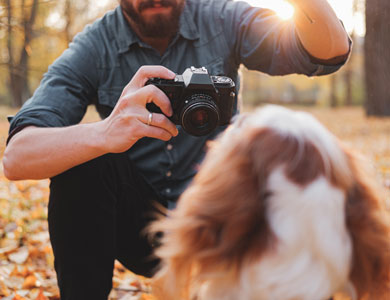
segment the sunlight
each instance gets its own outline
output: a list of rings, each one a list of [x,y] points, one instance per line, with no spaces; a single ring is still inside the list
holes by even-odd
[[[354,17],[352,7],[352,0],[346,0],[342,1],[338,0],[328,0],[329,4],[333,7],[337,15],[343,22],[346,29],[350,34],[354,29],[357,35],[364,36],[365,32],[365,28],[364,11],[357,11]],[[290,19],[294,13],[294,9],[291,4],[289,4],[287,0],[243,0],[253,6],[267,8],[271,9],[275,11],[279,17],[285,20]]]
[[[294,10],[293,6],[286,1],[284,0],[244,0],[253,6],[268,8],[276,12],[276,13],[281,19],[286,20],[287,20],[293,17],[294,11]]]
[[[360,11],[356,12],[354,17],[353,12],[352,6],[353,6],[352,0],[345,1],[335,0],[328,0],[328,1],[335,11],[338,17],[343,21],[344,25],[348,32],[355,30],[356,34],[361,35],[359,36],[364,36],[365,32],[365,22],[364,9],[362,6]]]
[[[281,19],[286,20],[290,19],[293,17],[294,13],[294,7],[288,3],[286,2],[281,2],[279,5],[276,1],[275,6],[275,10],[277,14]]]
[[[63,17],[59,12],[55,11],[56,12],[52,12],[45,21],[45,25],[48,27],[54,28],[61,29],[65,26],[65,21]]]

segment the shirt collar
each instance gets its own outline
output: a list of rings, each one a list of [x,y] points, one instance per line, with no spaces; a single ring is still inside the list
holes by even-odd
[[[118,23],[118,33],[119,53],[123,53],[127,51],[131,45],[135,43],[139,43],[140,41],[139,37],[136,34],[131,28],[123,14],[122,10],[120,6],[117,6],[115,10],[115,14],[117,15]]]
[[[119,45],[119,53],[123,53],[127,51],[133,44],[141,42],[139,38],[129,25],[124,15],[120,6],[115,9],[115,13],[118,18],[118,29],[119,35],[118,39]],[[186,0],[179,22],[179,34],[186,39],[191,40],[195,40],[199,38],[199,33],[194,21],[193,16],[188,5]]]
[[[188,4],[188,0],[186,0],[186,2],[184,6],[183,11],[180,17],[179,26],[179,34],[185,38],[186,39],[191,40],[195,40],[199,38],[199,33],[194,21],[194,17],[192,13]]]

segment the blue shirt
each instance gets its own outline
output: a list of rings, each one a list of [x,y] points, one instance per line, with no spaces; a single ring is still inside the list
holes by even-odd
[[[78,34],[68,48],[49,68],[32,98],[28,100],[11,122],[10,127],[10,137],[24,126],[53,127],[69,126],[79,123],[85,114],[88,105],[94,104],[102,119],[109,115],[120,96],[122,90],[142,65],[162,65],[181,75],[188,66],[206,67],[211,75],[225,75],[231,77],[236,83],[238,95],[239,81],[237,72],[240,64],[244,64],[248,69],[261,71],[273,75],[296,73],[310,75],[324,75],[335,71],[343,65],[347,57],[343,58],[341,63],[334,65],[325,64],[315,60],[305,51],[296,35],[293,21],[282,21],[270,10],[252,7],[244,2],[235,2],[227,0],[187,0],[180,18],[179,30],[163,55],[139,39],[126,21],[120,7],[107,13],[104,17],[84,29],[82,33]],[[140,139],[128,152],[129,156],[149,183],[157,190],[162,197],[169,200],[176,199],[182,192],[196,173],[198,165],[203,159],[206,142],[214,137],[225,128],[219,128],[208,136],[198,137],[190,136],[179,127],[179,135],[168,142],[147,138]]]

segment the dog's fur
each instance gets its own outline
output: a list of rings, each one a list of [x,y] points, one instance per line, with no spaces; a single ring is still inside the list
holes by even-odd
[[[176,209],[165,218],[152,225],[152,231],[163,231],[162,247],[157,250],[157,256],[162,258],[163,264],[154,279],[154,293],[162,300],[235,300],[239,299],[254,300],[321,300],[330,298],[335,292],[344,290],[354,299],[389,299],[390,279],[390,233],[389,216],[380,197],[354,154],[344,146],[313,117],[303,112],[296,112],[276,106],[268,106],[248,115],[240,118],[212,145],[193,183],[183,194]]]

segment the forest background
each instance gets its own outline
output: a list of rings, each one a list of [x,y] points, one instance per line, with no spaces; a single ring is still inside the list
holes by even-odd
[[[309,78],[301,75],[274,77],[241,68],[242,78],[241,96],[245,111],[266,103],[277,103],[308,111],[313,114],[344,142],[364,154],[375,170],[379,186],[384,188],[384,198],[390,209],[390,17],[390,0],[329,0],[344,23],[353,41],[353,51],[348,63],[337,73],[326,76]],[[75,35],[83,29],[85,25],[92,22],[117,5],[117,0],[0,0],[0,160],[4,150],[8,127],[7,115],[13,115],[33,93],[50,64],[65,50]],[[4,178],[0,163],[0,299],[11,300],[37,300],[58,299],[52,252],[47,231],[48,180],[11,182]],[[109,299],[150,299],[148,281],[133,275],[117,263],[115,268],[114,287]],[[275,9],[283,18],[288,11],[283,0],[246,0],[252,4]],[[97,120],[96,112],[90,108],[84,122]]]
[[[389,83],[390,75],[390,38],[388,34],[390,25],[388,21],[390,2],[385,0],[344,0],[340,1],[330,0],[338,15],[345,18],[345,23],[354,43],[352,54],[347,65],[334,75],[313,78],[309,80],[306,76],[293,75],[281,77],[272,77],[242,68],[244,83],[242,91],[245,104],[252,105],[268,102],[291,104],[330,106],[355,105],[364,106],[369,114],[380,115],[390,115]],[[118,4],[116,0],[89,1],[85,0],[1,0],[0,13],[0,104],[16,107],[21,106],[32,94],[49,66],[64,50],[77,32]],[[283,18],[289,10],[284,0],[247,0],[250,4],[268,6],[277,10]]]

